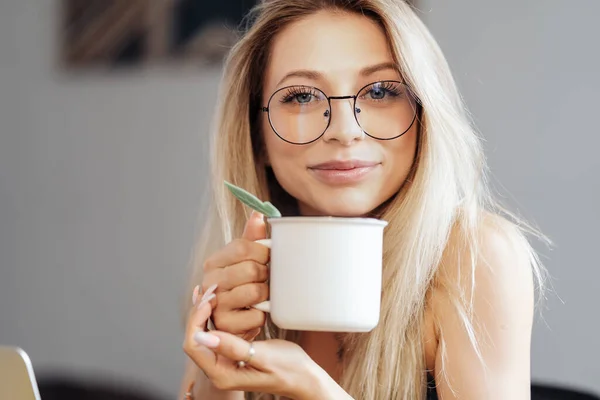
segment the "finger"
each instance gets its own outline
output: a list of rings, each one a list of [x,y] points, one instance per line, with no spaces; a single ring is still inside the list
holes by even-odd
[[[245,340],[249,341],[253,341],[260,333],[261,332],[261,328],[256,328],[254,329],[248,330],[247,332],[243,334],[242,338]]]
[[[254,261],[245,261],[238,264],[225,267],[222,271],[224,290],[229,290],[247,283],[258,283],[267,281],[269,277],[269,269],[266,264],[262,264]]]
[[[187,353],[197,347],[197,345],[193,339],[194,334],[198,331],[205,331],[207,322],[211,315],[212,309],[210,302],[215,295],[211,294],[203,300],[199,302],[196,306],[192,307],[185,330],[184,349]]]
[[[211,271],[217,268],[224,268],[231,265],[237,264],[241,262],[249,260],[265,265],[268,263],[270,251],[268,247],[258,243],[244,239],[236,239],[220,249],[205,261],[204,266],[204,271],[207,272]]]
[[[213,316],[213,321],[217,329],[223,331],[238,335],[248,333],[247,339],[253,339],[260,332],[260,327],[264,326],[266,319],[266,314],[260,310],[254,309],[250,309],[248,310],[236,310],[220,313],[215,312]],[[251,336],[249,331],[253,331],[257,329],[259,330],[254,336]]]
[[[211,302],[215,297],[215,293],[208,295],[201,300],[194,306],[190,312],[186,328],[186,335],[189,333],[198,329],[204,330],[207,322],[211,315],[213,310],[212,309]]]
[[[199,368],[206,372],[215,370],[217,363],[217,359],[215,354],[210,349],[198,342],[196,335],[199,332],[204,333],[207,322],[212,312],[212,307],[210,302],[214,297],[215,293],[206,292],[202,298],[192,309],[185,331],[185,337],[183,347],[185,352],[194,362]],[[212,346],[218,344],[213,340]]]
[[[253,366],[254,356],[250,360],[246,367],[242,368],[237,366],[237,361],[245,361],[249,359],[250,342],[229,333],[218,331],[212,331],[208,333],[204,332],[197,332],[194,338],[198,343],[200,347],[211,352],[218,359],[218,363],[204,368],[200,366],[216,388],[223,390],[261,391],[266,388],[273,387],[275,379],[271,374]],[[211,357],[207,355],[207,360]]]
[[[269,347],[264,345],[265,342],[261,341],[251,342],[254,349],[254,354],[250,357],[250,342],[243,339],[238,336],[226,332],[218,331],[211,331],[210,334],[218,339],[219,344],[212,349],[215,353],[235,361],[245,361],[249,365],[257,369],[262,370],[262,368],[265,364],[265,359],[268,359]]]
[[[266,265],[253,261],[243,261],[243,262],[214,270],[214,271],[206,276],[203,285],[217,284],[219,288],[219,291],[227,291],[239,286],[249,283],[255,283],[266,282],[269,276],[269,269]]]
[[[266,238],[267,234],[266,225],[264,219],[264,215],[256,211],[253,211],[245,225],[242,237],[243,238],[250,241],[253,241]]]
[[[221,309],[230,310],[240,309],[252,306],[268,299],[269,295],[269,287],[267,283],[248,283],[234,288],[229,291],[220,293],[218,302]]]
[[[199,287],[197,284],[194,288],[192,296],[192,304],[195,305],[196,305],[199,295]]]

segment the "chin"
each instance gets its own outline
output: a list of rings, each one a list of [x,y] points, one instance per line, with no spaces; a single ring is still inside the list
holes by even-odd
[[[323,201],[308,208],[315,210],[314,214],[338,217],[364,217],[371,213],[374,209],[378,207],[379,203],[371,201],[367,201],[351,200],[337,197],[339,198],[335,198],[323,199]]]

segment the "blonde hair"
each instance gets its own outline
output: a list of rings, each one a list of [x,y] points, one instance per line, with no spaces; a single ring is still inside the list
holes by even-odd
[[[293,212],[293,200],[281,188],[266,166],[258,120],[264,70],[268,61],[270,40],[288,24],[320,10],[343,11],[365,15],[379,23],[387,36],[395,60],[404,78],[420,101],[418,152],[412,172],[400,191],[377,216],[389,222],[385,235],[383,281],[380,324],[367,334],[345,334],[343,338],[344,371],[341,384],[354,398],[374,400],[389,399],[418,399],[424,396],[426,385],[422,324],[428,293],[433,285],[444,285],[463,319],[465,328],[472,333],[471,309],[472,301],[460,284],[439,272],[441,263],[457,252],[447,251],[451,246],[470,256],[472,276],[477,261],[479,234],[484,219],[495,221],[505,235],[529,253],[533,271],[540,287],[543,283],[543,271],[524,234],[537,232],[513,217],[511,224],[498,215],[508,215],[493,201],[486,184],[486,165],[480,140],[472,125],[443,54],[425,26],[406,2],[397,0],[267,0],[258,5],[252,13],[252,25],[231,51],[226,61],[212,139],[212,197],[205,230],[198,244],[192,262],[193,274],[188,293],[200,280],[203,261],[211,251],[241,235],[249,211],[226,191],[222,181],[227,180],[271,202],[284,211]],[[296,334],[279,330],[269,321],[265,336],[297,340]],[[472,345],[477,349],[477,339],[471,334]],[[246,398],[261,398],[258,394],[249,393]]]

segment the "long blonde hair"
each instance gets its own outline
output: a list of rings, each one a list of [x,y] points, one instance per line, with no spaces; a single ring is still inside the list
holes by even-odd
[[[273,203],[285,212],[294,212],[294,202],[281,188],[265,163],[258,119],[264,71],[268,61],[270,41],[285,25],[320,10],[331,10],[362,14],[378,22],[384,30],[397,64],[405,80],[418,97],[420,104],[418,151],[413,170],[400,191],[381,211],[379,217],[389,222],[384,239],[384,271],[380,323],[373,331],[365,334],[346,334],[343,339],[344,372],[341,384],[354,398],[374,400],[389,399],[418,399],[423,397],[426,385],[422,325],[428,292],[434,284],[445,285],[468,330],[473,331],[470,316],[472,302],[458,282],[449,282],[437,271],[450,244],[469,253],[473,271],[476,263],[479,230],[486,215],[498,215],[502,211],[489,194],[486,181],[486,167],[481,142],[472,125],[443,54],[425,26],[406,2],[397,0],[267,0],[258,5],[251,14],[251,25],[229,54],[225,65],[212,139],[211,201],[204,231],[197,245],[192,261],[193,274],[188,291],[200,281],[203,261],[211,251],[241,235],[248,213],[245,207],[226,192],[223,181],[228,180]],[[530,253],[532,269],[541,287],[543,272],[535,254],[524,237],[524,232],[536,233],[514,217],[512,224],[497,216],[504,233]],[[264,337],[281,337],[296,341],[295,332],[282,332],[269,321]],[[471,335],[473,347],[478,348],[477,340]],[[247,398],[259,398],[259,394],[247,394]]]

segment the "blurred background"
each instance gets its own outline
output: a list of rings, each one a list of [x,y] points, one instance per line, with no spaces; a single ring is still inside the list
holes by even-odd
[[[90,384],[99,382],[145,392],[145,399],[175,398],[183,370],[181,297],[187,276],[187,265],[200,220],[207,175],[207,137],[224,53],[234,38],[233,29],[253,1],[163,0],[65,1],[0,0],[0,344],[20,346],[29,353],[40,382],[63,379]],[[553,287],[536,322],[532,351],[533,381],[600,392],[600,321],[597,294],[600,288],[600,263],[594,249],[600,240],[600,177],[598,112],[600,87],[599,25],[600,1],[530,0],[526,1],[420,0],[416,6],[446,55],[479,130],[483,133],[495,186],[509,206],[539,226],[555,243],[553,250],[535,242],[551,275]]]

